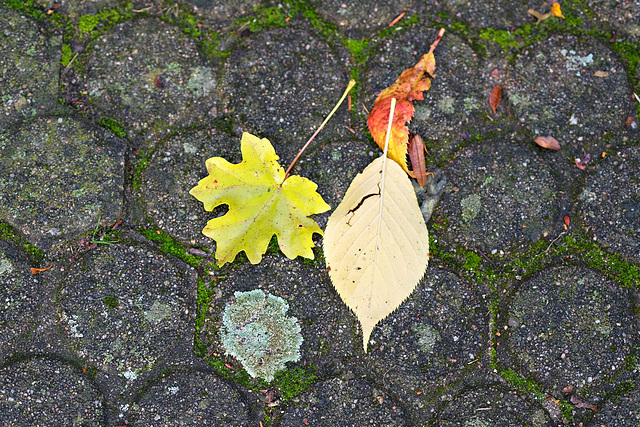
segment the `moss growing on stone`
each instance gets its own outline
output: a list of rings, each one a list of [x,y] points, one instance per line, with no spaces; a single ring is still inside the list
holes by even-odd
[[[299,349],[302,342],[301,329],[295,317],[285,317],[289,306],[283,299],[272,295],[266,294],[261,290],[254,290],[249,292],[235,292],[236,301],[232,304],[228,303],[223,315],[223,327],[221,331],[221,339],[227,355],[233,356],[241,362],[247,373],[253,377],[261,377],[269,381],[273,380],[275,373],[285,368],[285,363],[289,361],[296,361],[300,359]]]

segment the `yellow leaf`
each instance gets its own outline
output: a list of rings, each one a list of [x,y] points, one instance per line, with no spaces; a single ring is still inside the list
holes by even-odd
[[[219,266],[232,261],[240,251],[244,251],[252,264],[259,264],[273,234],[277,236],[280,249],[290,259],[300,256],[314,259],[312,233],[323,234],[317,223],[307,216],[327,211],[330,207],[316,191],[317,185],[308,179],[298,176],[289,176],[285,181],[285,172],[278,162],[279,158],[270,142],[266,138],[261,139],[248,133],[244,133],[241,142],[243,161],[238,164],[232,164],[219,157],[210,158],[205,162],[209,175],[200,181],[197,186],[191,189],[190,193],[204,204],[204,208],[209,211],[224,203],[230,208],[227,214],[209,221],[202,233],[217,242],[216,257]]]
[[[346,305],[352,309],[361,324],[363,332],[363,346],[366,352],[370,335],[376,324],[396,309],[413,291],[425,272],[428,261],[428,232],[409,178],[400,165],[394,161],[387,161],[384,154],[369,165],[354,178],[341,203],[332,214],[326,227],[323,248],[332,283]]]
[[[551,8],[551,14],[557,17],[561,17],[559,18],[565,19],[565,18],[562,13],[560,5],[558,2],[554,2]]]

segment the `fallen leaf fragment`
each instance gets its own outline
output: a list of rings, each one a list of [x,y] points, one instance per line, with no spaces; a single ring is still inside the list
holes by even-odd
[[[433,53],[445,30],[440,28],[436,39],[431,46],[430,51],[422,57],[414,67],[404,70],[395,82],[379,94],[375,101],[374,107],[369,114],[367,121],[369,129],[374,140],[383,151],[389,119],[390,106],[392,97],[397,100],[396,112],[393,116],[391,134],[387,156],[397,162],[405,172],[409,173],[406,159],[409,134],[409,130],[406,124],[410,122],[415,112],[413,101],[423,99],[423,92],[429,89],[432,81],[425,74],[434,77],[435,67],[435,58]]]
[[[190,190],[191,194],[203,203],[205,210],[210,211],[217,206],[227,204],[230,210],[223,216],[209,220],[202,233],[215,240],[217,244],[215,255],[219,267],[231,262],[240,251],[244,251],[251,263],[256,264],[260,262],[273,235],[276,234],[280,249],[290,260],[298,256],[314,259],[312,237],[314,233],[322,234],[322,229],[308,216],[326,211],[330,208],[316,191],[317,185],[308,179],[293,175],[285,178],[285,172],[278,162],[279,158],[270,142],[266,138],[261,139],[246,132],[241,139],[242,163],[232,164],[220,157],[210,158],[205,162],[209,176],[199,181],[198,185]]]
[[[489,101],[490,105],[495,115],[497,112],[497,108],[500,102],[502,89],[502,85],[495,85],[490,94]]]
[[[575,158],[575,163],[578,168],[582,170],[586,169],[588,163],[590,162],[591,158],[590,154],[585,154],[585,155],[582,159],[580,158]]]
[[[409,157],[412,165],[412,169],[410,176],[416,179],[420,186],[424,186],[426,183],[426,178],[428,174],[426,171],[426,166],[424,154],[425,152],[428,154],[424,141],[418,134],[412,134],[409,139],[408,150]]]
[[[570,225],[570,217],[568,215],[564,215],[564,219],[563,217],[564,222],[567,227]]]
[[[625,122],[626,127],[627,126],[631,126],[634,123],[635,119],[635,117],[633,116],[628,116],[628,117]]]
[[[528,12],[530,14],[534,16],[537,20],[536,25],[543,21],[547,19],[551,16],[551,13],[547,13],[543,14],[538,12],[533,9],[529,9]]]
[[[43,272],[48,270],[53,267],[52,266],[53,264],[50,265],[50,266],[43,268],[30,268],[32,276],[33,275],[35,275],[41,272]]]
[[[609,76],[609,72],[599,70],[594,73],[595,78],[596,77],[600,77],[602,78],[607,77]]]
[[[551,136],[547,136],[545,137],[541,136],[537,136],[534,140],[535,143],[541,147],[553,150],[558,150],[561,148],[558,141],[555,138]]]
[[[552,4],[551,10],[551,14],[557,17],[559,17],[563,19],[565,19],[565,18],[562,13],[560,4],[557,2],[556,2]]]
[[[581,399],[574,395],[575,396],[571,396],[570,401],[573,404],[578,408],[582,408],[589,409],[595,412],[598,412],[597,405],[582,401]]]
[[[413,291],[424,274],[429,258],[429,247],[428,232],[411,183],[402,167],[394,161],[387,161],[387,149],[383,154],[368,165],[351,183],[341,203],[332,214],[327,224],[323,241],[324,254],[332,283],[344,302],[357,316],[363,330],[363,347],[366,353],[370,336],[376,324],[395,310]],[[395,102],[392,98],[389,112],[393,113]],[[385,146],[391,146],[388,137]]]
[[[574,386],[570,384],[568,385],[562,389],[562,394],[565,396],[569,395],[573,393],[574,387]],[[566,215],[565,218],[568,218]]]
[[[491,75],[490,73],[491,77],[492,77],[496,79],[500,79],[501,77],[501,73],[499,69],[498,68],[494,68],[496,69],[492,70]]]

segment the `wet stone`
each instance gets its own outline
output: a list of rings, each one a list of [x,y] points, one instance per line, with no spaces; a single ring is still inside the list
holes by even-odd
[[[292,25],[291,27],[269,30],[241,39],[241,44],[227,59],[222,90],[230,116],[242,129],[270,140],[281,159],[281,163],[286,168],[306,141],[314,132],[333,108],[346,88],[349,81],[349,74],[326,44],[315,34]],[[313,143],[318,144],[333,138],[345,138],[352,135],[345,127],[351,125],[348,112],[343,105],[331,119]]]
[[[586,0],[585,2],[589,7],[595,16],[595,21],[614,28],[618,40],[621,39],[628,39],[636,42],[640,40],[640,1],[636,0],[628,0],[624,1],[616,0]]]
[[[500,427],[523,426],[539,427],[553,425],[548,413],[543,407],[510,390],[497,386],[488,385],[480,389],[468,391],[456,397],[445,409],[440,416],[438,425],[444,427]]]
[[[527,370],[553,394],[557,396],[566,385],[574,385],[577,393],[615,379],[618,372],[626,366],[626,359],[631,353],[639,338],[637,319],[633,318],[628,290],[588,269],[571,267],[567,268],[558,268],[545,272],[525,283],[512,302],[509,314],[509,333],[505,335],[514,361]]]
[[[256,424],[251,415],[249,406],[235,389],[216,376],[203,372],[177,372],[164,376],[156,382],[152,382],[136,404],[131,406],[132,420],[136,425],[160,427],[173,427],[177,425],[230,426],[242,427]]]
[[[559,197],[556,193],[556,184],[548,168],[539,156],[527,144],[516,141],[486,140],[479,143],[470,145],[457,153],[455,159],[443,170],[449,182],[433,214],[433,219],[443,225],[443,230],[432,230],[433,234],[453,246],[461,245],[470,248],[478,248],[487,253],[500,256],[512,249],[525,249],[529,244],[549,235],[555,236],[561,232],[562,218],[559,213]]]
[[[407,421],[400,407],[396,406],[397,400],[366,382],[358,379],[346,380],[337,378],[314,385],[310,392],[305,393],[298,398],[294,399],[294,403],[285,410],[281,425],[287,427],[306,425],[318,425],[351,427],[367,425],[374,426],[393,426],[406,425]]]
[[[45,425],[58,426],[81,425],[104,425],[103,398],[87,374],[83,374],[81,369],[60,361],[44,358],[33,358],[5,366],[0,371],[0,424],[8,426],[26,426]]]
[[[463,22],[472,28],[479,29],[490,27],[504,29],[512,29],[533,21],[527,10],[532,8],[538,10],[543,3],[533,0],[500,0],[492,2],[473,1],[463,0],[444,0],[440,5],[441,9],[452,17]]]
[[[640,261],[640,147],[632,145],[626,148],[612,150],[609,156],[596,166],[585,182],[585,186],[579,197],[586,222],[592,228],[591,232],[597,237],[599,243],[624,256],[633,260]]]
[[[395,25],[396,29],[402,26],[404,20],[408,19],[417,12],[418,8],[422,6],[418,0],[403,0],[395,2],[381,2],[373,0],[360,1],[356,0],[312,0],[311,3],[322,17],[337,26],[340,31],[347,34],[352,39],[361,39],[370,37],[382,30],[388,28],[390,23],[401,14],[406,13]]]
[[[254,9],[260,5],[260,0],[218,0],[214,1],[206,0],[187,0],[193,7],[197,18],[202,20],[205,25],[215,28],[230,28],[234,31],[238,29],[231,26],[235,21],[250,14]]]
[[[34,22],[14,11],[4,9],[0,9],[0,43],[3,53],[0,59],[0,95],[0,125],[4,126],[11,122],[33,117],[38,114],[48,110],[55,106],[58,91],[59,73],[59,49],[60,39],[56,37],[46,38]]]
[[[146,212],[156,226],[162,228],[175,238],[186,244],[192,244],[203,247],[213,246],[213,241],[201,233],[208,220],[218,215],[220,209],[209,212],[204,211],[202,203],[188,193],[202,179],[208,175],[205,165],[206,160],[212,157],[221,157],[234,164],[241,162],[240,137],[231,137],[212,129],[178,134],[173,137],[165,144],[160,145],[150,160],[148,168],[144,169],[139,192],[139,200],[146,205]]]
[[[434,53],[436,61],[436,77],[431,79],[431,88],[424,92],[424,100],[414,102],[415,110],[414,117],[408,125],[409,130],[422,136],[431,156],[427,156],[427,170],[431,166],[433,158],[440,158],[450,154],[460,144],[464,142],[461,133],[485,133],[487,129],[484,118],[488,112],[486,97],[483,87],[476,76],[479,63],[471,48],[460,37],[446,32]],[[371,108],[380,92],[392,84],[406,68],[413,67],[423,55],[427,53],[437,34],[438,28],[428,28],[421,25],[417,25],[388,40],[384,41],[368,62],[362,81],[362,98],[364,104]]]
[[[598,423],[604,425],[612,427],[625,427],[631,425],[636,425],[640,423],[640,390],[637,389],[631,392],[614,399],[613,401],[605,403],[602,407],[599,408]]]
[[[135,246],[114,245],[107,247],[100,247],[91,251],[69,269],[67,276],[62,279],[58,299],[58,322],[79,356],[86,364],[96,366],[99,379],[108,378],[110,393],[120,392],[122,386],[129,387],[138,378],[147,376],[153,368],[187,360],[193,352],[196,278],[194,272],[188,272],[185,266],[151,250]]]
[[[189,126],[210,118],[208,114],[216,104],[214,97],[217,87],[216,69],[201,59],[195,42],[175,28],[153,18],[119,24],[90,45],[91,52],[85,64],[86,70],[82,90],[86,90],[93,106],[111,118],[123,123],[127,128],[139,133],[149,133],[150,128],[160,128]]]
[[[33,330],[38,323],[37,314],[41,307],[43,290],[37,277],[30,273],[30,265],[24,254],[4,242],[0,241],[0,365],[4,362],[6,358],[20,348],[20,343],[24,341],[29,332]]]
[[[124,143],[108,131],[83,121],[60,117],[43,119],[17,127],[5,129],[0,135],[0,220],[6,221],[26,235],[30,242],[45,250],[55,247],[96,227],[100,220],[106,223],[112,222],[122,214],[122,205],[124,178]]]
[[[573,36],[554,36],[528,47],[517,60],[514,66],[506,71],[510,78],[506,79],[503,89],[503,101],[509,102],[517,119],[534,134],[544,136],[553,136],[559,141],[565,158],[582,157],[586,154],[599,155],[607,141],[606,134],[612,132],[625,133],[628,129],[624,122],[635,109],[624,68],[614,53],[592,38],[579,39]],[[558,169],[567,169],[575,173],[575,164],[565,161],[558,164]]]
[[[432,259],[425,276],[411,296],[373,330],[368,357],[372,359],[370,369],[384,388],[400,397],[412,415],[412,421],[418,425],[426,425],[439,398],[433,392],[439,388],[453,386],[471,371],[488,365],[486,346],[488,339],[486,332],[488,328],[488,311],[469,284],[462,282],[449,272],[437,267],[438,259]]]

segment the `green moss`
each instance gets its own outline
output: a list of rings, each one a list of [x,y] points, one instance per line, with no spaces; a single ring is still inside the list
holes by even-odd
[[[91,33],[98,24],[101,18],[97,15],[83,15],[78,20],[78,29],[81,34],[87,34]]]
[[[106,117],[101,119],[98,124],[104,127],[122,139],[126,139],[128,135],[125,129],[124,125],[123,125],[114,119],[110,117]]]
[[[315,369],[311,368],[303,369],[298,367],[294,367],[286,370],[280,371],[275,375],[272,385],[281,391],[281,403],[287,403],[297,396],[304,392],[318,380]]]
[[[370,41],[366,39],[360,41],[349,38],[345,38],[345,45],[349,50],[354,60],[358,64],[362,64],[365,62],[368,55],[366,55],[365,51],[369,45]]]
[[[513,387],[524,393],[531,394],[541,401],[545,399],[545,395],[541,386],[534,381],[524,377],[518,374],[511,369],[507,369],[499,372],[500,377],[501,376]]]
[[[163,230],[149,228],[147,229],[140,230],[140,233],[148,239],[158,244],[161,250],[165,253],[175,256],[192,267],[199,268],[202,257],[195,256],[187,253],[185,248]]]
[[[103,301],[110,309],[114,309],[118,307],[119,303],[118,299],[116,297],[112,296],[106,296],[103,300]]]
[[[462,268],[466,270],[477,270],[479,267],[481,263],[481,258],[480,256],[473,252],[466,252],[465,255],[465,262]]]
[[[64,68],[65,67],[69,64],[72,59],[74,55],[71,49],[70,45],[66,43],[62,45],[61,52],[61,64]]]
[[[31,263],[34,264],[40,264],[45,261],[46,255],[40,248],[31,244],[23,237],[12,227],[8,224],[0,222],[0,239],[16,246],[23,247],[28,256]]]
[[[149,161],[151,154],[151,150],[145,152],[141,152],[141,157],[136,166],[133,172],[132,177],[132,185],[133,189],[137,191],[140,190],[141,184],[141,177],[142,173],[149,165]]]
[[[574,406],[568,402],[564,401],[559,401],[558,405],[559,405],[561,412],[562,417],[565,424],[568,422],[571,423],[574,421],[573,410]]]

